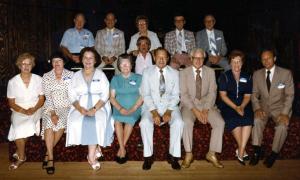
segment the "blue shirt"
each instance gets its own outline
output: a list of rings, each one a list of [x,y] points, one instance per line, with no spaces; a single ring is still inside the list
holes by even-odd
[[[67,30],[66,30],[61,41],[60,45],[65,47],[72,53],[80,53],[81,50],[85,47],[93,47],[95,42],[94,39],[93,35],[90,31],[86,29],[81,29],[83,30],[79,31],[75,28],[71,28]]]

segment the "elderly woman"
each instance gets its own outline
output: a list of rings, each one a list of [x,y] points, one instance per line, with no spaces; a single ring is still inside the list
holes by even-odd
[[[114,76],[111,82],[110,95],[110,101],[113,106],[113,116],[115,120],[115,127],[119,145],[119,148],[115,161],[121,164],[125,163],[127,160],[127,156],[125,148],[128,140],[131,134],[135,122],[139,119],[141,112],[140,106],[142,105],[142,99],[139,92],[142,76],[137,74],[131,73],[132,63],[131,56],[127,55],[123,55],[119,57],[117,64],[121,74]]]
[[[35,65],[35,59],[30,53],[25,53],[20,55],[17,59],[16,64],[21,72],[17,75],[10,79],[8,83],[7,92],[8,103],[12,111],[11,120],[11,125],[8,136],[8,141],[15,141],[16,147],[17,148],[16,153],[13,154],[13,157],[16,161],[12,163],[9,167],[10,171],[16,169],[20,166],[26,161],[25,150],[25,145],[28,137],[35,135],[33,134],[39,135],[40,129],[41,108],[44,102],[44,97],[42,89],[42,78],[39,76],[30,72]]]
[[[48,174],[54,174],[55,169],[53,159],[53,149],[59,141],[63,134],[65,130],[67,121],[67,116],[69,112],[70,108],[70,102],[68,98],[68,89],[71,79],[74,73],[63,68],[65,60],[61,52],[57,52],[52,54],[50,58],[53,69],[49,72],[44,74],[42,83],[43,87],[43,91],[45,94],[46,100],[43,111],[42,120],[42,130],[41,134],[46,143],[47,151],[41,168],[46,169]]]
[[[237,143],[238,147],[236,151],[236,156],[240,164],[245,165],[245,160],[249,159],[247,154],[245,150],[251,131],[253,123],[253,114],[252,109],[250,103],[250,99],[252,92],[252,78],[241,70],[244,63],[244,53],[238,50],[235,50],[230,53],[229,58],[229,62],[231,66],[231,70],[226,71],[225,73],[220,76],[219,83],[219,87],[220,95],[222,102],[220,108],[223,117],[225,121],[225,126],[227,130],[231,131]]]
[[[88,47],[81,49],[80,60],[82,61],[84,68],[73,75],[69,89],[69,98],[73,106],[72,106],[68,116],[67,125],[67,135],[66,146],[77,145],[88,145],[88,153],[87,160],[94,171],[100,169],[100,163],[96,160],[99,156],[100,146],[109,146],[113,140],[113,124],[114,122],[111,116],[111,107],[109,101],[109,83],[104,73],[100,70],[95,68],[96,62],[101,60],[98,54],[93,48]]]

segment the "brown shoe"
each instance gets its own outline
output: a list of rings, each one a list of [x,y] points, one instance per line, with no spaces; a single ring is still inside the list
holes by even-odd
[[[206,155],[206,159],[207,161],[212,163],[215,167],[220,168],[224,168],[224,166],[220,163],[215,155],[216,154],[214,154],[210,152],[209,151]]]
[[[191,164],[193,161],[193,154],[191,153],[186,153],[185,157],[181,165],[182,168],[189,168]]]

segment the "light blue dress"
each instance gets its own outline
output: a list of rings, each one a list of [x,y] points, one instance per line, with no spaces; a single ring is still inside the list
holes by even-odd
[[[128,78],[124,78],[121,74],[117,75],[115,75],[111,81],[111,85],[110,89],[115,90],[116,99],[119,104],[124,108],[129,109],[133,106],[134,106],[136,102],[140,96],[139,89],[141,84],[142,76],[138,74],[133,73],[132,72]],[[141,108],[139,108],[133,113],[127,116],[122,115],[114,106],[113,108],[113,116],[115,120],[121,122],[129,124],[133,126],[134,126],[135,123],[139,118],[141,114]]]

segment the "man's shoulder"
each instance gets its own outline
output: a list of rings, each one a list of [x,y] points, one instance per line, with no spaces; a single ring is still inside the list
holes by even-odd
[[[200,36],[204,36],[202,35],[206,34],[206,29],[204,29],[197,31],[197,33],[196,34]]]

